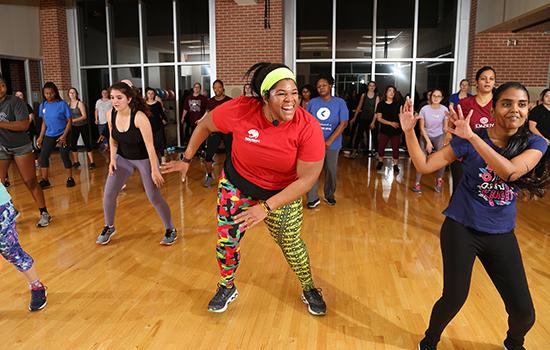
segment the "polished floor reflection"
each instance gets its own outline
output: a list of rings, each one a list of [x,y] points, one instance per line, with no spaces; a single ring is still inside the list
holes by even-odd
[[[116,220],[117,233],[109,245],[98,247],[94,242],[103,225],[102,196],[107,170],[104,159],[97,153],[99,169],[77,171],[77,186],[67,190],[63,175],[51,177],[52,187],[44,192],[54,220],[48,228],[35,228],[38,215],[31,197],[12,167],[10,192],[21,215],[17,224],[22,245],[35,259],[41,277],[48,287],[48,306],[42,311],[32,314],[27,311],[28,291],[23,277],[4,260],[0,260],[0,337],[3,349],[180,349],[186,346],[199,349],[414,349],[426,326],[432,305],[441,293],[442,277],[438,235],[449,193],[448,181],[441,195],[432,191],[434,176],[424,176],[424,193],[416,194],[409,190],[415,170],[406,159],[401,162],[401,172],[396,178],[388,164],[383,172],[376,172],[373,158],[340,159],[335,208],[322,204],[315,210],[306,210],[303,237],[309,248],[316,285],[323,289],[329,312],[325,317],[311,317],[301,300],[299,284],[263,225],[248,231],[242,245],[242,262],[236,281],[240,295],[224,314],[207,313],[206,306],[216,289],[217,267],[215,258],[216,226],[215,218],[216,190],[202,187],[203,173],[198,161],[194,161],[187,182],[182,182],[174,173],[167,176],[163,193],[169,204],[180,236],[176,244],[170,247],[159,246],[164,231],[160,220],[147,200],[136,172],[119,198]],[[550,349],[550,199],[519,203],[517,232],[537,313],[537,321],[527,338],[526,349]],[[480,264],[476,263],[468,302],[444,333],[440,349],[499,350],[506,331],[506,314],[499,296]],[[62,174],[61,164],[55,154],[52,174]]]

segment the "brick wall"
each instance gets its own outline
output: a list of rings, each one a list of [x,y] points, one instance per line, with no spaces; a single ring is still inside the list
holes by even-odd
[[[44,81],[52,81],[57,85],[60,90],[66,90],[71,86],[69,56],[65,0],[40,0],[40,24],[43,64]]]
[[[23,61],[11,61],[9,64],[10,77],[11,81],[11,85],[12,93],[14,93],[17,91],[22,91],[26,94],[25,74]]]
[[[468,60],[468,79],[474,81],[476,70],[485,65],[491,65],[497,71],[497,83],[509,81],[518,81],[530,88],[541,89],[548,86],[548,74],[550,46],[550,34],[542,32],[523,32],[519,33],[507,32],[485,32],[475,33],[477,6],[477,0],[472,0],[470,27],[470,36]],[[508,39],[517,40],[517,46],[507,46]]]
[[[283,17],[283,0],[271,0],[270,12],[271,29],[264,29],[264,1],[260,0],[257,5],[238,6],[233,0],[216,0],[216,30],[217,78],[223,80],[226,85],[244,85],[243,75],[252,64],[262,61],[275,62],[284,62]]]

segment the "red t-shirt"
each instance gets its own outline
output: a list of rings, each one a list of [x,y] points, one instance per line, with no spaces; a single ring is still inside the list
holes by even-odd
[[[473,108],[473,112],[474,111],[470,120],[470,125],[473,130],[494,127],[494,119],[491,113],[492,104],[492,100],[484,106],[479,105],[476,100],[476,96],[469,96],[458,101],[461,107],[465,117]]]
[[[234,167],[241,176],[255,185],[268,190],[281,190],[297,179],[296,166],[297,160],[308,162],[323,161],[325,153],[325,144],[323,134],[319,122],[310,114],[300,107],[296,111],[292,120],[275,126],[264,117],[261,102],[252,97],[242,96],[219,106],[212,111],[213,122],[222,133],[233,133],[232,152],[232,162]]]

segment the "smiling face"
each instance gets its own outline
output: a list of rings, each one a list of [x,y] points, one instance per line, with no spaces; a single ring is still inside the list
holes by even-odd
[[[223,96],[224,92],[224,88],[221,83],[217,82],[213,84],[213,87],[214,93],[216,97],[220,97]]]
[[[78,96],[78,95],[75,89],[71,88],[68,92],[68,97],[69,95],[70,100],[76,100]]]
[[[285,79],[278,82],[269,92],[269,97],[263,99],[266,101],[268,110],[273,118],[282,121],[290,121],[294,116],[296,109],[299,105],[299,96],[298,89],[295,82],[290,79]]]
[[[111,89],[110,98],[111,98],[112,106],[118,111],[124,110],[128,107],[131,100],[131,98],[128,98],[122,91],[114,89]]]
[[[439,90],[436,89],[432,91],[430,97],[430,103],[435,104],[440,104],[443,98],[443,93]]]
[[[495,121],[497,127],[507,130],[512,130],[517,129],[523,125],[526,122],[528,114],[528,107],[529,99],[527,93],[523,90],[511,87],[500,94],[492,111]]]
[[[491,93],[495,85],[496,80],[495,73],[491,70],[484,70],[480,75],[476,82],[477,82],[477,90],[480,92],[485,93]]]

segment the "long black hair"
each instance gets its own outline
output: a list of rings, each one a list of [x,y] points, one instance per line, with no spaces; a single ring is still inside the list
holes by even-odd
[[[530,198],[534,196],[539,197],[543,197],[546,191],[546,187],[550,184],[550,172],[549,161],[542,159],[537,165],[526,174],[512,183],[522,192]],[[515,134],[511,136],[501,155],[508,159],[511,159],[520,154],[529,146],[529,137],[533,135],[529,129],[528,121],[526,120],[523,125],[519,128]],[[503,93],[510,89],[514,89],[524,91],[529,99],[529,93],[525,86],[518,82],[508,82],[499,86],[496,90],[493,96],[493,109],[495,108],[498,101]]]
[[[250,83],[249,83],[254,93],[254,97],[263,103],[263,98],[261,90],[261,85],[266,76],[272,71],[278,68],[282,68],[282,67],[290,69],[290,68],[283,64],[272,63],[266,62],[260,62],[253,65],[249,68],[245,74],[246,79],[250,77]],[[267,93],[265,97],[269,97]],[[270,87],[270,91],[271,89],[274,87]]]
[[[42,89],[43,100],[44,100],[45,102],[46,98],[44,94],[44,90],[47,88],[52,89],[54,92],[54,99],[58,101],[61,101],[62,99],[60,95],[59,91],[57,87],[54,83],[50,81],[45,83]]]

